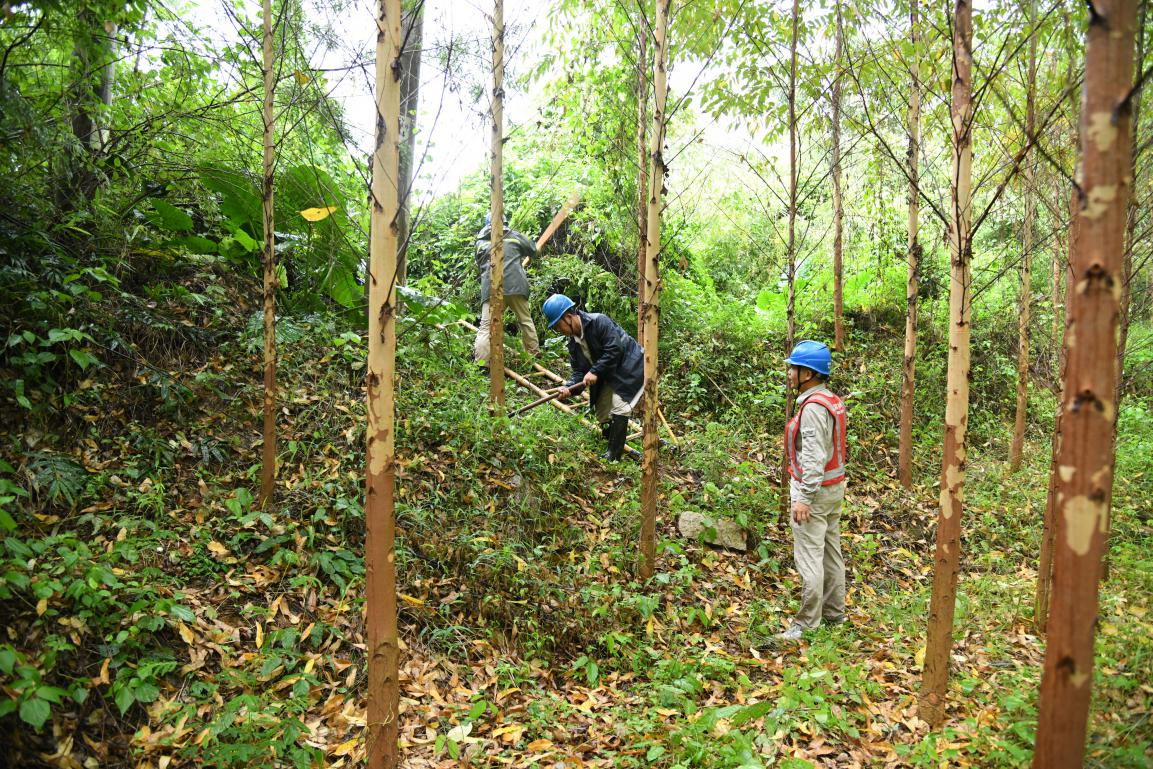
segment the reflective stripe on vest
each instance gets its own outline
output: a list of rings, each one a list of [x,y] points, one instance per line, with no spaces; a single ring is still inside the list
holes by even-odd
[[[825,467],[821,486],[829,486],[839,482],[845,478],[845,455],[847,424],[845,404],[833,393],[823,390],[812,393],[800,406],[795,416],[789,422],[786,429],[786,446],[790,476],[800,482],[803,475],[798,459],[798,448],[800,419],[804,409],[812,403],[816,403],[827,409],[834,419],[833,434],[833,449],[831,457]]]

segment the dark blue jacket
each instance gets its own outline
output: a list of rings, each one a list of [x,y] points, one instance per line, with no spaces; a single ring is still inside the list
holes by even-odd
[[[585,374],[591,370],[599,379],[590,390],[590,403],[594,408],[603,384],[608,384],[623,400],[630,401],[642,389],[644,372],[643,348],[614,321],[606,315],[579,311],[584,337],[593,358],[591,362],[586,359],[578,341],[570,336],[566,341],[573,373],[565,386],[571,386],[582,381]]]

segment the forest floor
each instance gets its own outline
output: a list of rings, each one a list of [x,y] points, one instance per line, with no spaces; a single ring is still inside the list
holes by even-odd
[[[842,529],[849,576],[850,625],[815,630],[800,644],[775,645],[771,635],[786,627],[799,595],[788,529],[776,524],[776,438],[701,419],[672,424],[686,435],[683,450],[665,455],[658,573],[649,585],[635,581],[639,464],[604,465],[594,457],[600,440],[570,417],[543,407],[502,426],[483,414],[484,383],[478,374],[458,375],[469,341],[425,330],[401,374],[399,503],[402,654],[401,746],[404,766],[679,767],[1016,767],[1029,765],[1043,643],[1032,625],[1035,562],[1048,452],[1039,430],[1026,469],[1009,477],[997,442],[971,450],[948,720],[937,732],[918,719],[916,706],[930,586],[936,497],[931,449],[920,460],[924,484],[907,493],[875,457],[851,476]],[[42,504],[35,521],[3,542],[4,607],[15,608],[0,655],[6,691],[30,709],[38,697],[53,705],[38,731],[9,712],[0,722],[13,766],[357,766],[365,755],[362,468],[362,340],[320,328],[304,329],[283,348],[280,492],[269,511],[253,507],[260,402],[255,351],[220,350],[181,375],[182,386],[160,412],[132,405],[149,381],[91,381],[70,411],[71,432],[23,435],[24,457],[5,456]],[[1153,761],[1153,565],[1149,500],[1121,486],[1116,494],[1109,579],[1103,584],[1088,767],[1146,767]],[[761,536],[747,555],[679,539],[672,521],[685,508],[737,518]],[[52,493],[68,485],[68,462],[83,469],[69,499]],[[854,451],[877,452],[885,437],[861,435]]]

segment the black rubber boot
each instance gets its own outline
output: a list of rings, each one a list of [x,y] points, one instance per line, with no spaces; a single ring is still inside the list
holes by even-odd
[[[608,450],[601,456],[609,461],[615,462],[619,460],[623,453],[627,436],[628,426],[628,416],[613,416],[607,431]]]
[[[600,423],[600,428],[602,437],[607,441],[609,437],[612,423],[611,421],[607,422]]]

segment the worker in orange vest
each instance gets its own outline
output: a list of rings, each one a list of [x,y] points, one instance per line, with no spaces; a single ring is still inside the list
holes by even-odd
[[[791,525],[794,541],[794,561],[802,580],[801,607],[790,627],[775,637],[784,641],[800,641],[804,632],[823,624],[845,623],[845,568],[840,545],[840,516],[846,485],[846,407],[842,400],[825,386],[831,372],[831,354],[826,344],[807,340],[798,343],[787,360],[788,385],[799,393],[794,416],[786,425],[785,446],[790,477]]]

